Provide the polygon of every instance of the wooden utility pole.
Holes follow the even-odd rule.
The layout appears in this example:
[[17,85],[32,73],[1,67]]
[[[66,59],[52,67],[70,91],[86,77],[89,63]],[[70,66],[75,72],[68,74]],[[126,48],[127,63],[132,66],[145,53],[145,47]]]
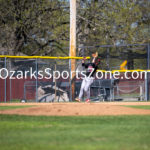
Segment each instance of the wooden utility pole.
[[[76,0],[70,0],[70,56],[72,57],[76,57]],[[71,88],[72,88],[71,92],[72,100],[74,100],[75,96],[75,81],[74,83],[75,78],[76,62],[76,60],[75,59],[71,59],[70,62],[70,68],[72,73],[71,82]]]

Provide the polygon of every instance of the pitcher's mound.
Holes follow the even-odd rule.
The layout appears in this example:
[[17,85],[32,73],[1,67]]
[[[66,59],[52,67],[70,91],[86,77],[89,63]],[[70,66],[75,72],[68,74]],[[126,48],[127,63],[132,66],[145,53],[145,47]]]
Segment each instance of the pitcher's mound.
[[17,104],[12,103],[4,104],[5,103],[0,104],[0,106],[25,105],[32,105],[31,107],[25,108],[21,108],[6,110],[2,110],[1,109],[0,114],[10,114],[29,115],[37,115],[56,116],[92,116],[111,115],[150,115],[150,110],[141,109],[125,107],[125,105],[150,105],[150,102],[107,102],[103,102],[101,103],[15,103]]

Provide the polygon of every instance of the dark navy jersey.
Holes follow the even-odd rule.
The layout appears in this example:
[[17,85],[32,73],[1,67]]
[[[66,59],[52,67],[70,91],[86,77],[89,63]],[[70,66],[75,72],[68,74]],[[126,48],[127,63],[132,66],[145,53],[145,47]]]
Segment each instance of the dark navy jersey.
[[84,64],[86,63],[82,63],[82,67],[83,65],[86,69],[86,76],[89,77],[93,77],[95,73],[98,68],[98,66],[94,63],[90,63]]

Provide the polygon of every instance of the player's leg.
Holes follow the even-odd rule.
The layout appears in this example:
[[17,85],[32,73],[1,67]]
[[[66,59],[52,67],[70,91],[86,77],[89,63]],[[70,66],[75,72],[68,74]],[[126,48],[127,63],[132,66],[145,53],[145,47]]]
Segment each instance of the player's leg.
[[84,91],[84,90],[86,83],[85,77],[82,82],[79,94],[79,97],[74,100],[79,101],[81,101]]
[[84,78],[82,82],[79,95],[79,99],[81,99],[83,95],[85,86],[86,86],[86,78]]
[[89,102],[90,100],[90,87],[93,82],[93,78],[90,78],[86,80],[86,84],[84,90],[86,94],[87,97],[86,102]]

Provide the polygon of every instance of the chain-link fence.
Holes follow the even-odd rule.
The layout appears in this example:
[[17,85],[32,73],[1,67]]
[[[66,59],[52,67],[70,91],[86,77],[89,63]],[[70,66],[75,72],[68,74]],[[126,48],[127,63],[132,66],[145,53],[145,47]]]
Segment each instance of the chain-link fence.
[[[86,52],[83,52],[87,55],[91,53],[91,51],[95,52],[97,50],[101,59],[101,63],[99,67],[99,69],[112,71],[113,70],[120,70],[120,66],[126,59],[127,63],[125,69],[130,72],[126,74],[127,76],[126,78],[125,76],[125,72],[120,73],[120,74],[117,79],[119,80],[110,79],[110,75],[106,76],[103,78],[99,80],[95,80],[91,87],[91,97],[93,97],[93,100],[98,101],[130,101],[149,100],[149,84],[150,78],[149,74],[150,64],[150,45],[148,44],[136,44],[132,45],[128,44],[130,45],[120,45],[116,46],[108,45],[103,45],[92,47],[94,46],[88,47],[89,46],[80,48]],[[143,76],[142,71],[149,71],[144,74]]]
[[61,73],[64,72],[63,75],[65,77],[65,71],[69,73],[69,60],[65,60],[43,59],[36,59],[10,58],[4,57],[6,58],[1,58],[1,69],[0,90],[0,100],[5,102],[8,101],[19,101],[23,100],[28,101],[44,102],[57,101],[69,101],[69,89],[70,91],[69,77],[64,80],[62,77],[59,77],[59,71],[61,75]]
[[[72,101],[71,88],[71,83],[70,76],[71,72],[70,65],[70,59],[60,59],[28,58],[10,58],[4,56],[0,58],[0,102],[15,102],[19,101],[36,102],[63,102]],[[149,85],[150,77],[148,72],[146,76],[139,77],[141,76],[137,76],[135,72],[132,77],[131,72],[127,79],[123,77],[125,73],[121,73],[118,77],[118,79],[110,78],[110,75],[103,76],[100,80],[97,76],[90,88],[91,101],[96,101],[134,101],[132,100],[140,101],[149,99]],[[84,52],[84,56],[90,56],[92,52],[98,51],[101,59],[101,64],[99,65],[99,69],[113,71],[111,70],[119,69],[120,65],[124,60],[128,60],[127,69],[132,70],[141,69],[146,70],[150,68],[150,61],[149,63],[150,52],[149,45],[145,44],[146,45],[123,45],[122,47],[118,46],[108,46],[86,47],[81,48]],[[79,95],[82,79],[75,78],[75,98]],[[83,71],[81,60],[76,60],[76,71]],[[86,95],[84,95],[83,102],[86,98]],[[136,75],[136,79],[132,78]],[[88,63],[90,60],[87,60]]]

